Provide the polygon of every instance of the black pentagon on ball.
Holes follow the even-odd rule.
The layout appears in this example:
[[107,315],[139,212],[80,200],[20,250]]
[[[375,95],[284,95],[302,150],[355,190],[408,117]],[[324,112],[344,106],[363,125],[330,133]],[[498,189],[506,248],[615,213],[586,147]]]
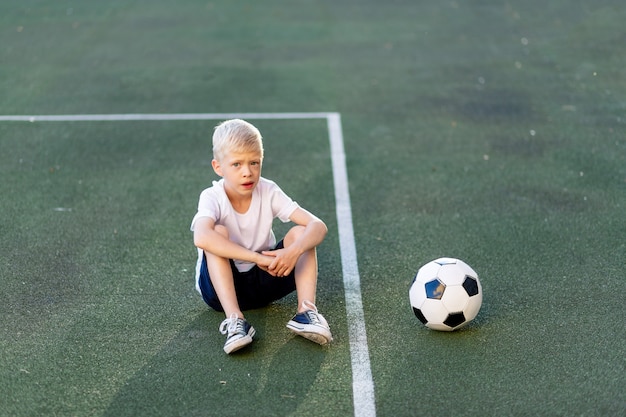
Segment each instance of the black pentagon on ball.
[[453,328],[457,326],[458,326],[466,321],[464,314],[461,312],[457,313],[455,313],[449,314],[445,321],[443,323],[448,326]]
[[462,285],[470,297],[478,294],[479,292],[478,283],[476,279],[470,276],[466,276],[464,281]]
[[442,297],[445,290],[445,285],[439,279],[435,279],[430,281],[425,284],[425,289],[427,298],[432,299],[436,299],[440,300]]
[[420,309],[413,307],[413,311],[416,317],[424,324],[428,323],[427,322],[427,320],[423,314]]

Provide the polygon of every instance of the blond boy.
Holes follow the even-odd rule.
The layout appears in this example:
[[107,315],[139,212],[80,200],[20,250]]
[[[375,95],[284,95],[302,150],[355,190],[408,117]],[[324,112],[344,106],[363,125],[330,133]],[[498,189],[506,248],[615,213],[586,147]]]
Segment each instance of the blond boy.
[[[198,260],[196,270],[196,287],[207,304],[214,309],[225,313],[226,318],[220,326],[220,331],[227,336],[223,351],[229,354],[244,347],[253,341],[255,330],[246,320],[243,311],[265,306],[296,290],[298,301],[297,313],[287,324],[288,328],[297,334],[322,345],[330,342],[332,337],[328,324],[315,305],[318,266],[316,248],[323,240],[327,232],[326,225],[318,218],[301,207],[284,193],[275,183],[260,176],[264,154],[261,133],[251,124],[238,118],[220,123],[214,130],[212,170],[222,178],[201,193],[197,212],[190,227],[194,234],[194,243],[198,250]],[[295,223],[281,241],[277,241],[272,229],[274,218]]]

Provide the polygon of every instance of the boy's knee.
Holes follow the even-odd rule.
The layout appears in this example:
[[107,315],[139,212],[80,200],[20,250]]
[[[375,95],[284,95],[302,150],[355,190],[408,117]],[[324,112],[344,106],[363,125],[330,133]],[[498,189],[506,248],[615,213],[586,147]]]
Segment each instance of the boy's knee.
[[225,226],[221,225],[215,225],[214,230],[218,233],[224,237],[228,239],[229,238],[229,234],[227,229]]
[[285,236],[284,241],[286,246],[288,246],[300,237],[304,232],[306,228],[305,227],[300,225],[296,225],[289,230]]

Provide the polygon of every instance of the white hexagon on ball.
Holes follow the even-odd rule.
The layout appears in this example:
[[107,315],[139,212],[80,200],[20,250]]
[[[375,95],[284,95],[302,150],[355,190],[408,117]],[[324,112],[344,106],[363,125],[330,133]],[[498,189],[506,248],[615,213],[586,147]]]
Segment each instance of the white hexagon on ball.
[[427,263],[418,270],[409,290],[410,302],[416,317],[427,327],[435,330],[450,331],[456,330],[466,325],[476,317],[482,304],[482,287],[477,274],[467,263],[455,258],[440,258]]

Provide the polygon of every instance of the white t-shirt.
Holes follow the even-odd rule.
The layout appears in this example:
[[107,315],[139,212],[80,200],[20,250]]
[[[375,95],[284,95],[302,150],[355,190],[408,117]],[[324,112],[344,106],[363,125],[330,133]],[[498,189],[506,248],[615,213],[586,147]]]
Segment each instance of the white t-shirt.
[[[261,177],[253,192],[250,206],[247,212],[243,214],[236,212],[233,208],[224,189],[224,180],[214,181],[213,186],[204,190],[200,195],[197,212],[192,220],[191,228],[193,232],[197,218],[208,217],[214,220],[216,225],[222,225],[226,227],[229,233],[229,239],[241,246],[256,252],[273,249],[277,243],[272,228],[273,219],[277,218],[286,223],[293,212],[300,206],[285,194],[275,182]],[[238,260],[234,260],[237,269],[242,272],[247,271],[253,267],[254,263]],[[198,263],[196,269],[196,276],[198,278],[204,250],[198,248]]]

